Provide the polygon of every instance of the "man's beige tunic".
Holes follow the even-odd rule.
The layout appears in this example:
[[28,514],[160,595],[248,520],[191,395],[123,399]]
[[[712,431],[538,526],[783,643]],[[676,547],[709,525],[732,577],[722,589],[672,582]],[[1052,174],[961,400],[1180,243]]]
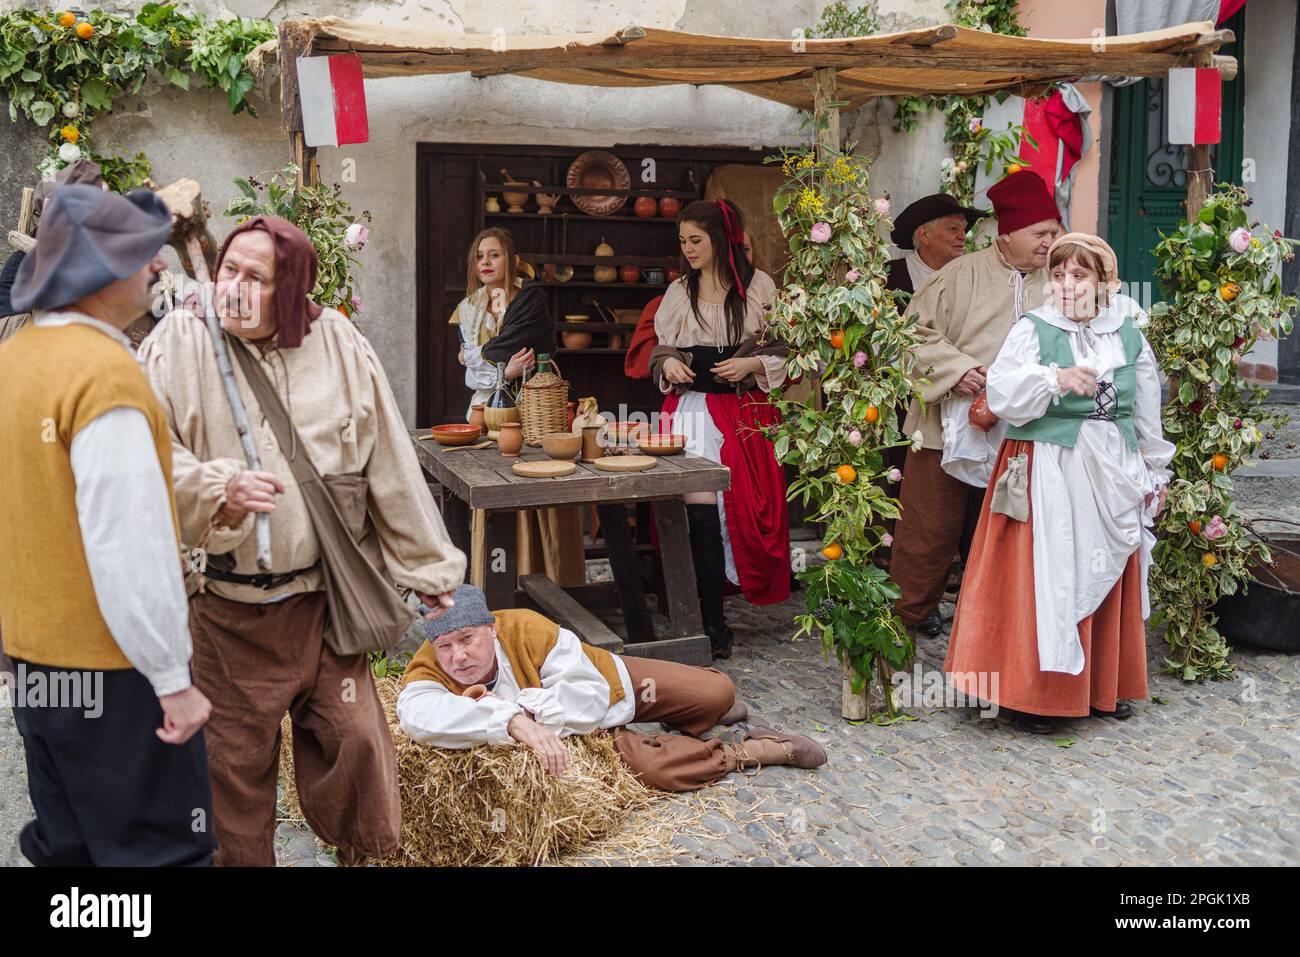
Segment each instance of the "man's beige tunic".
[[[466,557],[450,542],[421,470],[380,361],[355,325],[338,311],[325,309],[299,347],[281,350],[271,344],[264,349],[236,338],[233,348],[247,348],[277,389],[313,464],[321,475],[364,473],[368,481],[368,503],[389,577],[399,585],[429,595],[452,590],[464,580]],[[214,516],[225,504],[227,482],[246,466],[205,323],[186,310],[178,310],[163,320],[140,347],[140,360],[166,411],[173,431],[174,483],[182,536],[187,548],[203,547],[210,556],[233,552],[237,574],[257,574],[252,512],[233,530],[213,523]],[[275,474],[286,486],[271,517],[273,574],[305,569],[319,562],[319,544],[289,464],[236,362],[233,368],[261,456],[261,469]],[[210,580],[207,587],[215,594],[237,601],[256,602],[323,588],[319,567],[274,590]]]
[[923,340],[917,349],[917,375],[930,380],[921,390],[926,408],[922,416],[919,402],[913,402],[904,427],[908,435],[920,428],[923,448],[943,450],[940,404],[967,371],[977,366],[990,367],[1015,322],[1025,313],[1044,303],[1048,295],[1046,267],[1023,275],[1007,264],[996,243],[985,249],[956,258],[932,275],[911,299],[906,313],[917,317],[917,331]]

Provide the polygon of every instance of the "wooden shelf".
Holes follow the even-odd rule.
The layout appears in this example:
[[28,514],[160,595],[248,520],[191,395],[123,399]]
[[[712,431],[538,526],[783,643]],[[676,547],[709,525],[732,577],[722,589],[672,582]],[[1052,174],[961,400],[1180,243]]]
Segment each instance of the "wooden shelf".
[[582,266],[612,266],[633,265],[644,267],[667,269],[679,267],[680,259],[675,256],[646,256],[630,255],[620,256],[586,255],[563,253],[545,253],[519,252],[520,258],[534,265],[543,264]]
[[697,192],[692,190],[674,190],[670,189],[594,187],[542,186],[488,182],[484,176],[482,182],[482,192],[497,194],[511,193],[577,195],[641,197],[672,197],[693,202],[699,198]]
[[627,349],[623,348],[614,349],[610,348],[599,348],[593,347],[589,348],[573,349],[561,347],[557,349],[557,354],[584,355],[622,355],[626,353]]
[[623,222],[676,224],[676,218],[654,217],[644,217],[620,215],[597,216],[577,211],[563,210],[544,215],[536,212],[512,213],[503,212],[497,213],[484,212],[486,219],[507,219],[511,220],[524,219],[555,220],[569,219],[596,222]]
[[643,282],[631,283],[622,283],[616,282],[608,283],[589,281],[570,280],[566,282],[539,280],[540,284],[546,287],[574,287],[589,288],[593,287],[606,288],[647,289],[666,289],[669,283],[647,283]]
[[554,320],[554,325],[558,331],[587,331],[604,334],[626,334],[634,331],[639,323],[613,323],[597,321],[571,322],[560,320]]

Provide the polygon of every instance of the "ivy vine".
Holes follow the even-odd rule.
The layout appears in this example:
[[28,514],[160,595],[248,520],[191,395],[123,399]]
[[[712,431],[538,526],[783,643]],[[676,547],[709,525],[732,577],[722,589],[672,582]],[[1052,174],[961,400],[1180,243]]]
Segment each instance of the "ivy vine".
[[151,169],[146,155],[124,156],[114,147],[100,150],[91,129],[93,120],[111,111],[124,98],[138,93],[152,75],[187,91],[193,81],[201,88],[224,91],[230,112],[256,114],[247,97],[255,83],[243,60],[256,46],[276,35],[271,21],[240,18],[216,21],[178,12],[176,4],[148,3],[132,18],[94,10],[82,16],[71,12],[21,10],[0,16],[0,90],[8,100],[10,121],[16,122],[20,114],[48,133],[49,151],[39,171],[44,177],[84,156],[98,162],[109,188],[123,192],[145,181]]

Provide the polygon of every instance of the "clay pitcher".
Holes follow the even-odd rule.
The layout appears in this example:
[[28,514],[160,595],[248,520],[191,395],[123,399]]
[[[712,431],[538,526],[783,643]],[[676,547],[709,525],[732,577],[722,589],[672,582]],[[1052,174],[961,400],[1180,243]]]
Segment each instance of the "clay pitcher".
[[582,443],[581,462],[592,462],[601,457],[605,454],[600,442],[600,433],[604,425],[599,426],[587,426],[582,428]]
[[471,406],[471,413],[468,420],[469,424],[480,426],[480,436],[486,432],[484,407],[484,403],[476,403]]
[[501,425],[498,442],[499,449],[502,455],[509,456],[518,456],[523,446],[522,425],[517,422],[506,422]]

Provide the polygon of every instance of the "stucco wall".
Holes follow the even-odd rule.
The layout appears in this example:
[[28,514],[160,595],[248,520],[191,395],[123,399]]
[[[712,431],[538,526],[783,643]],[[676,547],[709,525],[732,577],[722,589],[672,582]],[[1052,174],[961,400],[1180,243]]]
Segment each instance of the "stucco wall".
[[[596,148],[620,144],[776,146],[802,141],[797,111],[724,88],[678,86],[643,90],[609,90],[553,85],[509,76],[479,80],[455,76],[367,81],[371,142],[319,153],[322,178],[336,180],[344,159],[356,160],[356,181],[344,184],[345,194],[356,210],[369,209],[375,218],[357,287],[366,306],[360,320],[385,365],[408,421],[415,407],[415,145],[422,141],[561,144]],[[415,24],[452,31],[530,33],[612,29],[633,24],[729,35],[784,37],[819,18],[824,0],[794,0],[777,4],[697,0],[517,0],[508,6],[484,0],[407,0],[403,3],[228,0],[188,5],[210,15],[291,17],[333,14],[393,24]],[[276,104],[265,97],[254,100],[262,119],[229,116],[221,97],[152,86],[97,128],[99,141],[149,153],[158,183],[189,175],[199,180],[215,214],[235,195],[233,177],[278,168],[290,159],[286,137],[279,131]],[[937,168],[943,153],[941,121],[931,117],[913,134],[895,136],[876,116],[888,107],[873,105],[844,120],[845,133],[879,155],[874,184],[904,203],[937,187]],[[0,173],[16,168],[0,182],[0,215],[6,215],[40,149],[26,130],[0,123],[0,148],[25,142],[25,155],[3,150]],[[879,6],[888,29],[945,21],[944,0],[885,0]],[[104,9],[133,10],[141,3],[104,3]],[[0,10],[19,6],[11,0],[0,0]],[[213,232],[230,226],[218,218]]]

